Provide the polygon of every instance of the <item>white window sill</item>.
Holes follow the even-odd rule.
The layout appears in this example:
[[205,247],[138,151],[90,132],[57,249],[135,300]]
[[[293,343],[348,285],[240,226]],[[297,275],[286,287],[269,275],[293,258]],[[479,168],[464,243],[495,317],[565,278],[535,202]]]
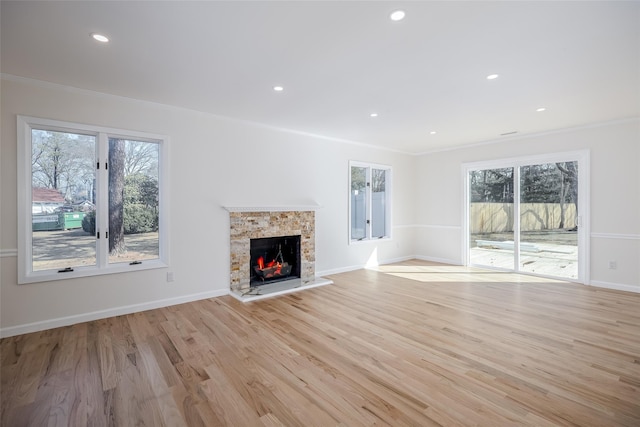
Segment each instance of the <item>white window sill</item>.
[[355,245],[372,243],[388,241],[390,241],[393,239],[389,236],[385,236],[387,237],[369,239],[355,240],[350,240],[349,244],[351,245]]
[[29,273],[24,277],[19,277],[18,284],[24,284],[51,281],[65,280],[84,277],[101,276],[112,274],[124,273],[163,268],[169,268],[168,264],[158,259],[154,260],[142,261],[141,263],[132,265],[127,263],[114,264],[103,268],[99,268],[95,266],[81,267],[76,267],[70,272],[60,273],[55,270],[38,271]]

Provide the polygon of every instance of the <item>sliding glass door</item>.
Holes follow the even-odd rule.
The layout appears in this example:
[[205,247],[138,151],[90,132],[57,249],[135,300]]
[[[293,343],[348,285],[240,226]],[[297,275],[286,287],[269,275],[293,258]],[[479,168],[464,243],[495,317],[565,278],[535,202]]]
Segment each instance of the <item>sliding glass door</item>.
[[577,152],[532,158],[516,159],[465,165],[466,194],[465,231],[467,238],[466,264],[471,265],[533,274],[582,282],[586,282],[588,274],[588,221],[584,221],[588,213],[588,182],[585,178],[588,170],[588,152]]

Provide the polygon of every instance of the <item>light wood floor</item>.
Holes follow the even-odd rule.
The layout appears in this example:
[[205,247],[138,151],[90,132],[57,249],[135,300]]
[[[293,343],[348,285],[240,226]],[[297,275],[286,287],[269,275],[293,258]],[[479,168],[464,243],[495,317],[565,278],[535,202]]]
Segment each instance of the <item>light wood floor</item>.
[[10,338],[1,340],[2,426],[86,426],[90,425],[145,426],[359,426],[363,425],[418,426],[556,426],[640,426],[640,295],[513,275],[411,261],[405,263],[331,276],[335,284],[248,304],[222,297]]

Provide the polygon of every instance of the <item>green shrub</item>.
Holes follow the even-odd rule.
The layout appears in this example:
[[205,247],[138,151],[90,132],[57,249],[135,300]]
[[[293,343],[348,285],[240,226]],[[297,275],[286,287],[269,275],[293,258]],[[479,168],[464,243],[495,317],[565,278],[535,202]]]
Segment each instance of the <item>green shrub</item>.
[[144,233],[158,230],[158,213],[153,209],[151,209],[142,204],[129,204],[125,203],[124,208],[124,234],[131,234]]
[[95,211],[91,211],[85,215],[82,221],[82,227],[84,231],[90,234],[95,235],[96,232],[95,217],[96,216]]
[[150,232],[158,230],[158,183],[154,178],[141,174],[135,174],[125,177],[124,200],[124,234],[133,234]]

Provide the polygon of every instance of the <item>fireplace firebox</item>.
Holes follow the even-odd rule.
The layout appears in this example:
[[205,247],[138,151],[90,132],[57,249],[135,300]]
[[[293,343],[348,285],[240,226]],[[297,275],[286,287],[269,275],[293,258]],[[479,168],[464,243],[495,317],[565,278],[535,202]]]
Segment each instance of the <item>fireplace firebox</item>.
[[301,236],[285,236],[264,238],[250,239],[250,287],[254,287],[285,280],[300,278],[301,264],[300,244]]

